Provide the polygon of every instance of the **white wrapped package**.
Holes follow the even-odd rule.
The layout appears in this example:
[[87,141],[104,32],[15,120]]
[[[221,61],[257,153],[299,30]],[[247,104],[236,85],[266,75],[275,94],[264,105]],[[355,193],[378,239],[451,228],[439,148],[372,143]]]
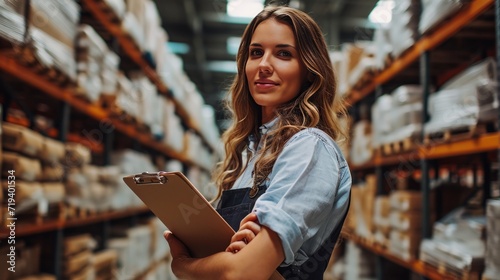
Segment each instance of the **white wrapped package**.
[[385,141],[388,143],[399,141],[410,138],[415,138],[421,133],[422,127],[421,121],[422,113],[422,103],[416,103],[414,104],[409,104],[397,107],[388,113],[390,120],[391,118],[392,127],[393,131],[385,137]]
[[429,99],[429,110],[430,120],[424,125],[425,134],[431,134],[443,131],[458,129],[474,126],[477,124],[479,117],[479,106],[478,99],[479,93],[477,87],[468,85],[462,88],[443,90],[431,95]]
[[130,35],[130,36],[141,51],[141,52],[145,49],[144,44],[144,38],[143,27],[138,21],[134,14],[130,12],[127,12],[124,17],[122,23],[122,29]]
[[422,0],[422,11],[419,26],[419,30],[420,34],[424,34],[432,29],[449,16],[461,9],[466,1],[462,0]]
[[124,16],[126,11],[125,2],[122,0],[105,0],[106,4],[112,9],[114,13],[119,19],[123,19]]
[[77,26],[80,16],[80,6],[73,0],[31,0],[31,18],[30,23],[33,26],[42,30],[52,38],[64,44],[69,48],[74,50],[74,42],[77,31]]
[[375,148],[379,147],[387,142],[386,138],[393,130],[392,124],[389,113],[393,110],[393,98],[389,95],[383,95],[377,99],[372,107],[372,114],[371,119],[377,121],[373,121],[372,126],[373,131],[372,146]]
[[496,63],[494,59],[489,57],[481,61],[472,65],[465,70],[455,76],[444,84],[441,88],[441,90],[446,89],[453,89],[460,88],[465,86],[469,86],[480,85],[485,83],[485,81],[490,81],[495,80],[497,75],[496,70]]
[[[37,182],[33,182],[15,181],[15,200],[16,204],[15,207],[16,213],[22,213],[32,208],[40,203],[44,198],[42,185]],[[3,192],[7,194],[7,190],[9,187],[7,179],[2,181]],[[6,194],[4,200],[6,200],[9,198]]]
[[355,165],[360,165],[370,160],[373,156],[372,151],[372,130],[371,125],[369,121],[364,120],[356,123],[353,128],[353,133],[351,149],[350,156],[350,162]]
[[25,27],[24,18],[17,14],[13,11],[4,6],[0,6],[0,38],[3,38],[10,42],[15,46],[19,45],[24,42],[24,37]]
[[418,23],[420,12],[420,0],[397,0],[392,11],[392,18],[390,26],[390,37],[393,48],[392,52],[394,57],[399,57],[401,54],[415,43],[418,37]]
[[423,92],[422,87],[419,85],[404,85],[399,87],[392,92],[391,93],[392,98],[393,96],[394,105],[397,106],[415,103],[420,103],[422,102],[422,98]]
[[65,187],[63,183],[58,182],[56,183],[42,183],[43,195],[49,204],[63,202],[65,197]]
[[375,63],[375,67],[378,69],[384,69],[387,65],[388,60],[393,50],[392,44],[391,44],[389,27],[386,25],[380,25],[375,29],[374,36],[374,43],[376,47],[375,56],[374,55]]

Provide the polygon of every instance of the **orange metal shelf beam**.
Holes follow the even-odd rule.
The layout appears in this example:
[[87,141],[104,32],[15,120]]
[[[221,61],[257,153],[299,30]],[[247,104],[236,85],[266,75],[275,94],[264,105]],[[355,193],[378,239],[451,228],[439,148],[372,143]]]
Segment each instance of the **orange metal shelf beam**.
[[369,242],[365,239],[348,232],[342,232],[342,237],[351,241],[361,246],[377,255],[381,256],[390,261],[394,263],[407,268],[422,276],[427,277],[433,280],[452,280],[457,278],[456,276],[445,273],[441,273],[435,268],[419,260],[404,260],[392,254],[386,249],[379,245]]
[[75,96],[71,89],[64,89],[45,79],[14,59],[0,53],[0,70],[5,72],[35,87],[56,99],[66,102],[79,111],[96,120],[109,122],[120,132],[128,136],[137,140],[142,144],[170,157],[191,165],[197,165],[188,160],[186,156],[182,153],[177,152],[164,144],[155,140],[151,134],[146,134],[133,125],[124,123],[114,118],[110,117],[107,111],[100,107],[89,103],[86,101]]
[[176,99],[168,95],[168,89],[156,72],[143,58],[140,50],[127,33],[122,30],[121,26],[113,22],[106,13],[102,10],[102,1],[92,0],[83,0],[83,3],[95,17],[111,35],[118,39],[120,45],[128,57],[132,59],[142,70],[152,83],[156,85],[159,92],[168,97],[175,103],[176,112],[185,122],[188,127],[198,132],[200,131],[200,127],[189,115]]
[[345,100],[348,105],[352,105],[358,102],[374,91],[377,86],[385,83],[395,77],[398,73],[402,71],[417,60],[423,52],[428,51],[436,47],[452,36],[486,10],[494,5],[495,0],[474,0],[468,4],[458,12],[448,21],[430,33],[425,35],[415,44],[378,75],[374,77],[372,81],[360,90],[355,90],[349,93]]
[[[116,211],[112,211],[100,213],[87,217],[63,220],[53,220],[45,221],[40,224],[25,223],[21,220],[16,221],[16,237],[28,236],[30,235],[43,233],[65,228],[82,226],[83,225],[97,223],[122,218],[129,217],[138,214],[146,213],[150,210],[146,207],[137,207]],[[0,240],[9,237],[9,231],[5,226],[0,231]]]
[[440,144],[436,145],[425,146],[419,149],[419,153],[421,158],[431,159],[448,157],[464,155],[477,153],[496,150],[500,148],[500,133],[491,133],[479,137],[455,142],[445,143]]
[[421,159],[435,159],[466,155],[471,154],[476,154],[482,152],[494,151],[500,148],[500,133],[490,133],[473,138],[459,141],[442,143],[430,145],[421,145],[417,147],[417,149],[404,153],[386,156],[376,155],[368,163],[361,165],[350,165],[351,170],[358,171],[369,169],[379,166],[392,165],[400,163],[409,164],[407,163],[417,162]]

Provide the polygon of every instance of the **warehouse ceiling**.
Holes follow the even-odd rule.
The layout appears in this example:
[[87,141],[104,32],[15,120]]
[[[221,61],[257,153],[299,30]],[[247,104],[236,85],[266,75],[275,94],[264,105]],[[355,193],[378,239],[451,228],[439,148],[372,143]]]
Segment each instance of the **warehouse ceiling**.
[[[212,105],[216,111],[216,120],[222,131],[226,124],[224,111],[221,104],[235,73],[231,70],[235,69],[235,54],[228,51],[228,42],[235,41],[238,45],[238,39],[242,34],[249,20],[227,16],[226,12],[227,0],[155,0],[162,20],[162,25],[168,34],[170,42],[180,43],[184,48],[184,53],[180,55],[184,63],[184,70],[190,78],[197,86],[206,103]],[[286,4],[308,12],[320,25],[325,35],[327,42],[331,49],[338,49],[341,43],[359,40],[371,40],[373,32],[373,25],[368,20],[368,16],[378,0],[292,0],[290,1],[272,1],[277,4]],[[271,1],[266,0],[265,6]]]

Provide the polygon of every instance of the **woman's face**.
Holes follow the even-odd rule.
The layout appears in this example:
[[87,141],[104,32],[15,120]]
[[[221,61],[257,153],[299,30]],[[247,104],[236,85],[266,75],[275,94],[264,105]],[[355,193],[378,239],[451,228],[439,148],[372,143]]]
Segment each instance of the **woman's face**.
[[295,37],[290,26],[279,22],[274,19],[267,19],[259,24],[255,30],[249,48],[249,55],[245,70],[248,84],[252,97],[258,105],[262,106],[262,119],[263,123],[270,121],[275,115],[275,110],[278,106],[291,100],[298,95],[307,73],[306,68],[299,57]]

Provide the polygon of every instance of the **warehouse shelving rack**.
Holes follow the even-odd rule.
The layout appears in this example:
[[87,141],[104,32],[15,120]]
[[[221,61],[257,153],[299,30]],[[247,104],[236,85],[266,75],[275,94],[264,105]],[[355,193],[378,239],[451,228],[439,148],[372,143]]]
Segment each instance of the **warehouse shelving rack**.
[[[391,81],[401,72],[408,68],[418,60],[420,64],[420,83],[424,89],[423,108],[423,122],[427,121],[427,102],[430,92],[430,52],[452,37],[458,32],[469,25],[475,19],[487,11],[494,8],[496,33],[494,36],[496,45],[497,75],[498,87],[497,96],[500,92],[500,0],[472,0],[443,24],[420,38],[417,43],[377,75],[370,82],[359,89],[351,91],[345,98],[347,106],[353,106],[370,97],[372,93],[381,91],[379,87]],[[431,236],[429,197],[430,192],[429,181],[429,174],[433,161],[462,156],[479,155],[485,173],[483,190],[486,195],[490,193],[491,165],[489,156],[497,150],[496,160],[500,163],[500,133],[497,128],[496,132],[491,132],[468,139],[458,141],[426,144],[422,144],[409,151],[393,155],[383,155],[377,154],[368,162],[362,165],[350,165],[352,172],[362,172],[374,170],[377,175],[378,195],[383,192],[382,179],[385,168],[407,162],[412,162],[420,171],[422,176],[421,189],[423,197],[422,228],[422,237],[426,238]],[[419,260],[404,260],[392,254],[386,249],[370,240],[357,236],[353,232],[344,231],[342,235],[345,239],[350,240],[375,254],[377,258],[376,266],[378,279],[384,279],[384,273],[381,258],[406,268],[428,279],[457,279],[456,275],[449,274],[446,270],[433,267]],[[419,143],[423,143],[424,136],[422,132]],[[500,124],[500,109],[497,116]],[[485,195],[483,204],[489,196]],[[500,179],[500,169],[498,177]]]
[[[71,111],[75,110],[85,117],[113,128],[111,132],[103,133],[103,143],[90,147],[93,152],[103,154],[103,164],[109,164],[114,134],[114,131],[119,132],[137,144],[160,155],[181,161],[186,166],[197,166],[206,172],[210,171],[189,159],[185,153],[176,151],[165,144],[155,139],[151,133],[145,133],[137,124],[124,121],[114,116],[107,110],[95,104],[89,102],[77,96],[73,88],[53,80],[20,62],[11,51],[0,51],[0,72],[43,95],[54,103],[62,104],[60,111],[59,126],[46,134],[65,143],[69,137],[84,144],[89,144],[76,135],[69,134],[69,128],[71,120]],[[90,227],[99,234],[99,248],[103,248],[110,236],[111,223],[124,222],[131,226],[137,225],[141,218],[153,216],[147,207],[135,207],[126,209],[86,215],[63,219],[51,218],[42,222],[20,221],[16,224],[16,238],[31,238],[36,236],[45,241],[53,241],[50,257],[42,259],[49,265],[44,265],[44,271],[55,275],[58,280],[62,278],[63,243],[66,232],[85,227]],[[96,19],[96,23],[113,39],[114,49],[118,48],[123,58],[130,60],[144,73],[157,88],[158,93],[165,96],[174,102],[176,113],[180,117],[185,128],[194,132],[199,135],[211,152],[215,152],[215,147],[203,135],[198,124],[172,95],[168,88],[129,36],[123,32],[119,24],[114,20],[104,2],[96,0],[83,0],[79,3]],[[4,102],[8,108],[10,102],[18,100],[14,94],[0,76],[0,83],[5,95]],[[9,119],[4,110],[4,118],[15,123],[26,126],[32,126],[32,119]],[[2,226],[0,230],[0,240],[4,241],[8,238],[10,233],[6,227]],[[30,5],[30,1],[26,1],[26,7]]]

